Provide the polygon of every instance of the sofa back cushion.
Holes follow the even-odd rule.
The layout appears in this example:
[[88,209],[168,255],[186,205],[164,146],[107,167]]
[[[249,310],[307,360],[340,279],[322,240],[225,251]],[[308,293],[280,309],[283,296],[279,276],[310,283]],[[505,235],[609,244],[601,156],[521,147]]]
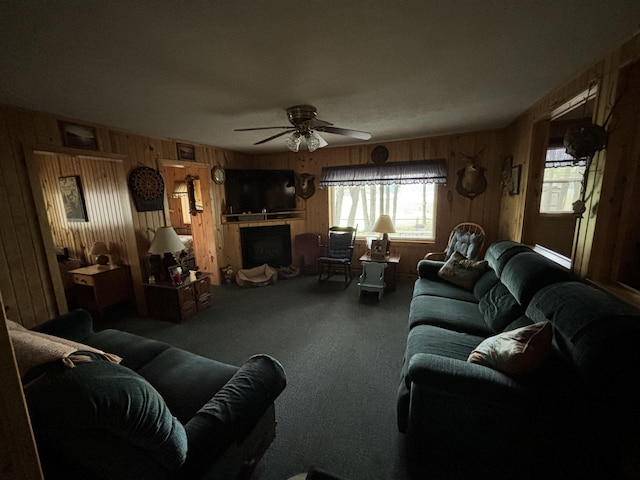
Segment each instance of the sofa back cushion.
[[558,282],[570,280],[571,276],[569,272],[553,262],[532,251],[527,251],[513,256],[504,266],[500,279],[514,297],[519,304],[525,307],[528,305],[535,293],[545,286]]
[[510,324],[519,317],[524,314],[524,309],[516,300],[503,283],[497,283],[481,298],[478,306],[488,326],[495,332],[501,332]]
[[531,248],[521,243],[510,241],[498,241],[500,242],[493,243],[487,250],[485,254],[485,260],[487,260],[489,267],[495,272],[498,277],[502,274],[502,270],[509,260],[516,255],[523,252],[532,252]]
[[176,470],[184,463],[187,453],[187,437],[183,426],[170,412],[161,396],[145,379],[127,367],[101,360],[97,355],[92,362],[79,364],[74,368],[67,368],[58,364],[52,364],[45,374],[28,385],[24,389],[38,444],[43,444],[70,467],[77,464],[80,471],[94,471],[97,477],[121,478],[118,463],[109,448],[97,452],[88,442],[77,440],[88,437],[99,437],[112,438],[114,445],[123,445],[138,451],[168,471]]

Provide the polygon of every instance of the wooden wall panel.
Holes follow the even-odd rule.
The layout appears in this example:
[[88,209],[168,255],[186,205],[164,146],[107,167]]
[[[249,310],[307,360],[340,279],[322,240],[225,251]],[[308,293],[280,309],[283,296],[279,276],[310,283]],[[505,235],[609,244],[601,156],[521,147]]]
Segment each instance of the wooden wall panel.
[[[638,128],[639,119],[634,114],[617,120],[615,114],[607,128],[611,133],[607,147],[595,155],[588,176],[586,212],[577,224],[573,263],[573,271],[578,275],[598,283],[616,293],[618,264],[612,264],[612,260],[618,263],[623,261],[622,246],[619,240],[633,216],[633,209],[625,208],[626,202],[640,186],[632,173],[639,160],[636,152],[640,151],[640,137],[632,135],[618,135],[622,131],[633,132]],[[618,83],[620,69],[640,59],[640,33],[636,35],[569,79],[533,105],[507,128],[505,145],[514,155],[514,164],[523,164],[522,187],[528,194],[515,197],[506,197],[502,202],[499,225],[500,235],[517,241],[532,241],[527,232],[535,231],[536,225],[529,225],[527,220],[537,208],[536,185],[539,181],[539,171],[535,164],[535,157],[540,148],[541,136],[536,130],[536,126],[548,121],[553,110],[589,87],[592,82],[597,82],[598,88],[594,118],[596,123],[603,125],[620,93]],[[637,293],[631,292],[631,301],[637,302]]]
[[[502,200],[501,187],[501,176],[504,135],[502,130],[496,130],[387,143],[383,144],[390,150],[388,162],[447,158],[448,184],[437,188],[436,241],[393,241],[393,250],[402,255],[399,272],[406,275],[415,275],[417,262],[428,252],[443,250],[453,227],[463,221],[472,221],[482,224],[486,231],[489,243],[499,238],[498,216],[491,213],[499,211]],[[255,159],[252,168],[292,169],[298,173],[314,174],[316,187],[320,181],[322,166],[370,164],[371,151],[376,145],[362,145],[353,147],[325,148],[314,152],[282,153],[261,156]],[[458,194],[456,190],[457,172],[467,164],[463,155],[470,156],[482,151],[479,165],[486,168],[487,190],[472,200]],[[329,226],[328,190],[316,188],[316,194],[306,201],[298,199],[298,207],[306,211],[303,233],[318,233],[326,236]],[[358,239],[356,253],[364,249],[364,239]]]

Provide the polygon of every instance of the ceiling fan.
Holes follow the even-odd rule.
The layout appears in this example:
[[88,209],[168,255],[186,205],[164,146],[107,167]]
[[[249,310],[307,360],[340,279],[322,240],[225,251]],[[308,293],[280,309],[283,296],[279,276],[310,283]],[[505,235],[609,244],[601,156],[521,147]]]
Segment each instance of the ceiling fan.
[[285,143],[290,150],[294,152],[298,152],[301,144],[301,140],[304,139],[310,153],[329,144],[317,133],[322,132],[342,135],[362,140],[369,140],[371,137],[371,133],[360,131],[336,127],[330,123],[316,118],[317,116],[317,110],[314,106],[306,105],[298,105],[287,108],[287,115],[291,126],[279,126],[248,128],[235,129],[235,131],[244,131],[274,129],[284,129],[284,131],[271,136],[255,143],[254,145],[259,145],[280,137],[292,131],[292,134],[287,138]]

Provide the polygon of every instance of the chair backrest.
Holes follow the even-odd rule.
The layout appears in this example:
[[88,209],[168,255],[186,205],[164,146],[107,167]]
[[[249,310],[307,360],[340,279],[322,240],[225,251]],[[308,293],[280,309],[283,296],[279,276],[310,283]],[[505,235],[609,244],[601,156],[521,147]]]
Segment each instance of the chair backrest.
[[445,254],[445,260],[449,259],[453,253],[457,251],[469,259],[476,259],[480,253],[486,237],[484,229],[478,224],[470,222],[463,222],[455,226],[450,235],[447,248]]
[[327,256],[333,258],[352,259],[353,249],[356,236],[357,226],[355,227],[330,227],[328,235],[327,252]]
[[361,281],[364,283],[378,283],[383,286],[384,270],[388,267],[387,263],[381,262],[370,262],[362,261],[362,270]]

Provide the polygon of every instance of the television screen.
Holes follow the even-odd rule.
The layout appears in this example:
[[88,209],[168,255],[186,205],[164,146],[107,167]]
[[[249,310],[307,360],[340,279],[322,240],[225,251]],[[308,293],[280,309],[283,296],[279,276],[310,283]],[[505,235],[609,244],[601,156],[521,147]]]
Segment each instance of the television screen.
[[262,212],[263,208],[268,212],[274,212],[291,211],[296,209],[294,170],[227,169],[226,170],[225,190],[227,213],[257,213]]

